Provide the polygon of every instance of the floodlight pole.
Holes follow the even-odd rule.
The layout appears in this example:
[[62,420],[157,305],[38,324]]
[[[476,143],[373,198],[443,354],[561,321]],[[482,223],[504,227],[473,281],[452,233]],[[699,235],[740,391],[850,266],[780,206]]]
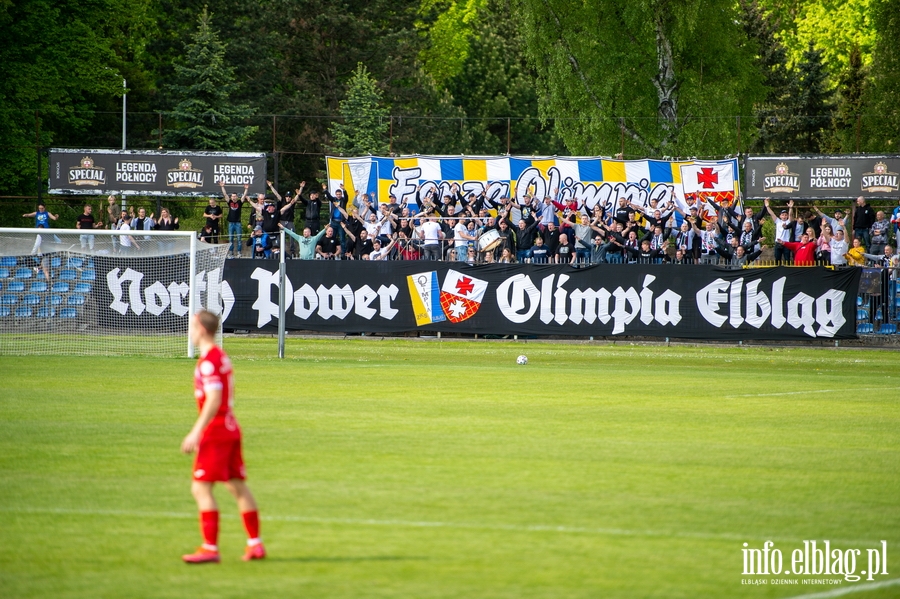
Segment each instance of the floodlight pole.
[[280,230],[279,244],[279,301],[278,344],[278,357],[283,359],[285,354],[285,257],[285,243],[286,235],[284,229]]
[[122,150],[126,150],[126,114],[127,82],[123,77],[123,86],[122,109]]

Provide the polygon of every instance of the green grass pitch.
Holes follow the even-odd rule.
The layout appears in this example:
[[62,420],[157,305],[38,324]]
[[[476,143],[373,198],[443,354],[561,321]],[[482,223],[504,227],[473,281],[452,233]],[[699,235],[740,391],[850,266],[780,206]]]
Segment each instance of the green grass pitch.
[[[220,487],[222,565],[186,566],[179,557],[200,544],[195,507],[189,492],[191,461],[177,450],[196,416],[190,359],[0,356],[0,597],[165,597],[479,598],[790,597],[833,591],[839,587],[742,585],[742,544],[760,548],[769,539],[787,555],[809,538],[847,549],[889,544],[886,582],[900,577],[900,371],[896,351],[582,345],[543,343],[371,340],[288,340],[286,360],[275,359],[276,340],[226,338],[225,347],[236,365],[236,413],[243,430],[249,483],[261,505],[262,534],[271,558],[261,562],[241,563],[244,534],[233,499]],[[900,584],[866,588],[863,581],[839,586],[863,599],[900,597]],[[515,364],[519,353],[529,356],[527,367]]]

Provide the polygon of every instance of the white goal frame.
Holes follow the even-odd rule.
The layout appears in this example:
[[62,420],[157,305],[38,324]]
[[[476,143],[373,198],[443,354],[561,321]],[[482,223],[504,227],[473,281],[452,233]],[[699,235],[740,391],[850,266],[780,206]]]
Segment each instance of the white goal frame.
[[[122,266],[148,260],[165,265],[169,256],[173,263],[184,263],[184,255],[188,254],[188,269],[182,281],[188,285],[186,315],[179,318],[188,318],[202,307],[222,315],[221,287],[227,244],[213,245],[200,241],[194,231],[111,230],[103,229],[84,230],[74,229],[0,228],[0,299],[5,295],[11,301],[23,298],[29,289],[22,290],[17,297],[8,284],[17,278],[11,269],[21,272],[30,267],[34,272],[33,278],[25,272],[29,279],[40,283],[48,269],[48,283],[53,284],[54,278],[61,270],[59,264],[63,259],[72,260],[71,256],[79,256],[93,266],[94,262],[121,262]],[[66,351],[64,346],[58,351],[39,346],[39,336],[52,338],[59,328],[51,316],[39,320],[35,317],[35,326],[25,318],[18,319],[0,304],[0,355],[64,355],[68,354],[113,355],[175,355],[166,351],[162,353],[136,351],[130,352],[89,348],[84,351]],[[125,235],[129,235],[147,248],[125,255],[116,254],[116,249],[122,246],[117,240]],[[217,287],[219,295],[215,305],[202,306],[199,287],[206,289],[209,284]],[[216,273],[217,280],[198,285],[198,273],[202,257],[202,262],[218,266],[206,271],[204,276]],[[184,333],[187,357],[194,358],[195,352],[185,325],[183,331],[179,330],[169,336],[178,337]],[[93,242],[90,249],[81,247],[80,238],[85,235],[93,235]],[[114,325],[104,336],[128,335],[125,329],[117,333]],[[28,349],[29,334],[35,339],[35,350]],[[51,270],[45,256],[52,256],[55,267]],[[98,288],[104,276],[96,271],[96,281]],[[221,342],[221,322],[217,338]],[[85,334],[78,337],[89,339],[91,335]],[[44,296],[39,292],[31,296]]]

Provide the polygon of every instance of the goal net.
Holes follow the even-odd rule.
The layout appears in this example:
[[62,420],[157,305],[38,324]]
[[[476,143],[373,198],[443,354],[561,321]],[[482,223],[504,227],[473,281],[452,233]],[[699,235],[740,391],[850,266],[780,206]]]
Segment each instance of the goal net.
[[222,277],[228,245],[209,245],[198,240],[193,232],[134,231],[130,232],[95,230],[86,234],[80,230],[0,228],[0,354],[15,355],[40,354],[193,356],[188,337],[189,314],[203,308],[218,314],[223,312]]

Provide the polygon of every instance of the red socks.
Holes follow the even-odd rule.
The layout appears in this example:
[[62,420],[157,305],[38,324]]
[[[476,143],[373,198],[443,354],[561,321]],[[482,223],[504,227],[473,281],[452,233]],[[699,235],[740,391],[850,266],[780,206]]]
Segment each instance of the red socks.
[[201,531],[204,543],[210,549],[217,547],[217,542],[219,522],[219,511],[202,511],[200,514]]
[[249,540],[259,540],[259,520],[258,511],[249,511],[242,513],[242,518]]

